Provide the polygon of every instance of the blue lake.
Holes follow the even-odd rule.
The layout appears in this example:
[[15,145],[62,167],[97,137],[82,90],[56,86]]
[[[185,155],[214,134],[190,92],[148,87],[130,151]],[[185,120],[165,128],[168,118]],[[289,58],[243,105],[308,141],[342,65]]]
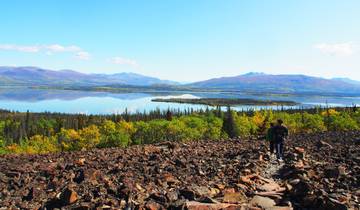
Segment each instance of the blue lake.
[[[335,97],[313,96],[287,96],[253,95],[237,93],[215,93],[211,92],[205,93],[185,92],[157,93],[116,93],[98,92],[80,91],[58,90],[25,89],[21,88],[0,88],[0,109],[5,109],[15,111],[20,111],[43,112],[47,111],[52,112],[73,113],[96,114],[105,114],[122,113],[126,109],[130,112],[144,112],[158,109],[162,110],[171,109],[178,109],[182,110],[190,108],[197,109],[206,109],[207,105],[180,104],[174,103],[152,102],[151,100],[155,98],[171,98],[175,97],[190,98],[200,98],[204,97],[209,98],[250,98],[268,100],[291,100],[301,103],[300,107],[310,107],[318,105],[341,106],[350,106],[354,104],[360,105],[360,97]],[[253,109],[270,108],[277,109],[282,107],[246,106],[238,106],[233,108],[237,110]]]

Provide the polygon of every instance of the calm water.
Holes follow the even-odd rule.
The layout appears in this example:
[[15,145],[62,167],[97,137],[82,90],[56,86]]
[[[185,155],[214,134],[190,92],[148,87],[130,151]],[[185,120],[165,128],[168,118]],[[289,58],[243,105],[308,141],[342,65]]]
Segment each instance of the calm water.
[[[283,96],[267,96],[225,93],[188,93],[184,92],[162,93],[118,93],[92,92],[82,91],[50,90],[19,89],[0,88],[0,108],[15,111],[22,111],[43,112],[48,111],[52,112],[73,113],[98,114],[105,114],[122,113],[127,109],[131,112],[141,111],[140,112],[153,110],[158,108],[162,110],[171,109],[178,109],[183,110],[188,108],[199,109],[204,109],[208,106],[202,105],[182,104],[172,103],[152,102],[152,98],[171,98],[175,97],[192,98],[210,97],[219,98],[249,98],[275,100],[290,100],[302,103],[301,106],[306,107],[310,107],[316,105],[325,105],[327,103],[332,106],[348,106],[354,104],[360,105],[360,97],[330,97],[308,96],[293,96],[289,97]],[[250,106],[239,106],[234,108],[238,110],[253,108],[257,109],[270,107]],[[271,107],[274,109],[281,107]]]

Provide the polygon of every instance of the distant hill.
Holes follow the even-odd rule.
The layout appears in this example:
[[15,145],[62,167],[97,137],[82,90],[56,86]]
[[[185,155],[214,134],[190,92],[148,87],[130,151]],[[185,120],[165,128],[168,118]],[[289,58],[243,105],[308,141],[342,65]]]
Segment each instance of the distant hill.
[[39,68],[37,67],[0,67],[0,85],[18,85],[31,86],[35,85],[54,86],[60,85],[69,86],[81,86],[104,85],[130,85],[139,86],[162,85],[173,85],[178,83],[171,81],[163,80],[156,78],[133,73],[102,74],[86,74],[71,70],[63,70],[57,71]]
[[188,84],[190,87],[199,88],[221,89],[228,90],[248,91],[257,92],[265,92],[288,93],[356,93],[360,93],[360,84],[351,83],[348,81],[333,79],[327,79],[303,75],[272,75],[268,74],[251,72],[247,74],[231,77],[226,77],[216,78]]
[[359,85],[360,85],[360,81],[354,80],[347,78],[333,78],[332,80],[345,82],[350,84]]
[[133,73],[99,74],[88,74],[82,73],[72,70],[61,70],[57,71],[33,67],[0,67],[0,86],[45,86],[76,87],[86,87],[92,90],[92,87],[105,86],[111,88],[121,88],[130,89],[140,85],[146,89],[150,86],[158,90],[186,90],[190,91],[194,89],[208,90],[211,89],[218,90],[241,91],[264,93],[311,93],[351,95],[355,94],[360,95],[360,82],[346,78],[341,78],[327,79],[303,75],[274,75],[262,73],[252,72],[242,75],[230,77],[223,77],[211,79],[183,85],[173,81],[163,80],[156,78]]

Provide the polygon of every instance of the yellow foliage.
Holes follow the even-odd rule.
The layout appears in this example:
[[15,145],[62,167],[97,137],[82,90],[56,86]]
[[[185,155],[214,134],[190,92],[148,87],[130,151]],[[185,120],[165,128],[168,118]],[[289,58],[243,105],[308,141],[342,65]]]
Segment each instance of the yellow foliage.
[[326,111],[324,111],[320,114],[323,116],[336,116],[340,114],[340,112],[339,112],[334,109],[329,109]]
[[101,129],[101,133],[106,135],[112,133],[116,130],[116,125],[113,121],[107,120],[105,120],[102,124]]
[[252,118],[252,121],[259,127],[261,127],[262,126],[264,122],[266,117],[262,112],[258,111],[257,110]]
[[24,147],[26,153],[47,153],[54,152],[58,151],[58,149],[55,138],[54,137],[50,137],[39,135],[35,135],[30,138],[28,142],[28,145]]
[[136,130],[134,126],[133,127],[133,123],[124,121],[123,119],[122,121],[118,122],[116,126],[117,128],[118,129],[119,129],[131,135],[131,134],[135,133]]
[[20,152],[20,153],[31,154],[36,154],[41,152],[38,152],[35,148],[28,146],[26,146],[22,148]]
[[11,153],[20,153],[19,146],[16,144],[12,144],[6,147],[6,149]]
[[79,144],[80,142],[80,148],[87,148],[87,149],[95,147],[100,141],[100,132],[97,126],[95,125],[91,125],[79,131],[79,134],[81,137]]
[[75,150],[80,149],[79,146],[80,141],[81,139],[79,133],[73,129],[63,129],[63,127],[58,135],[59,142],[61,146],[64,150]]
[[72,129],[68,129],[70,130],[67,130],[67,134],[68,138],[75,140],[76,140],[80,139],[80,135],[79,134],[76,130]]

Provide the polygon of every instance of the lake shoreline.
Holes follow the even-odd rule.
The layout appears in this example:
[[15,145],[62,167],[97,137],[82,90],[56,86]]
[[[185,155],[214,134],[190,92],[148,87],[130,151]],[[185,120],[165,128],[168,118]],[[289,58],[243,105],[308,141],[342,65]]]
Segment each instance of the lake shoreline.
[[243,105],[252,106],[296,106],[301,104],[293,101],[271,100],[263,100],[244,98],[156,98],[151,100],[153,102],[175,103],[186,104],[198,104],[212,106],[239,106]]
[[81,91],[90,92],[120,93],[180,93],[217,93],[236,94],[234,95],[241,94],[257,96],[259,95],[264,96],[307,96],[330,97],[360,97],[360,94],[333,92],[335,93],[313,92],[285,91],[269,91],[265,92],[261,91],[239,90],[233,89],[203,88],[194,88],[186,86],[176,87],[178,86],[135,86],[131,85],[117,86],[23,86],[19,85],[15,86],[4,86],[0,85],[0,89],[22,89],[55,90]]

